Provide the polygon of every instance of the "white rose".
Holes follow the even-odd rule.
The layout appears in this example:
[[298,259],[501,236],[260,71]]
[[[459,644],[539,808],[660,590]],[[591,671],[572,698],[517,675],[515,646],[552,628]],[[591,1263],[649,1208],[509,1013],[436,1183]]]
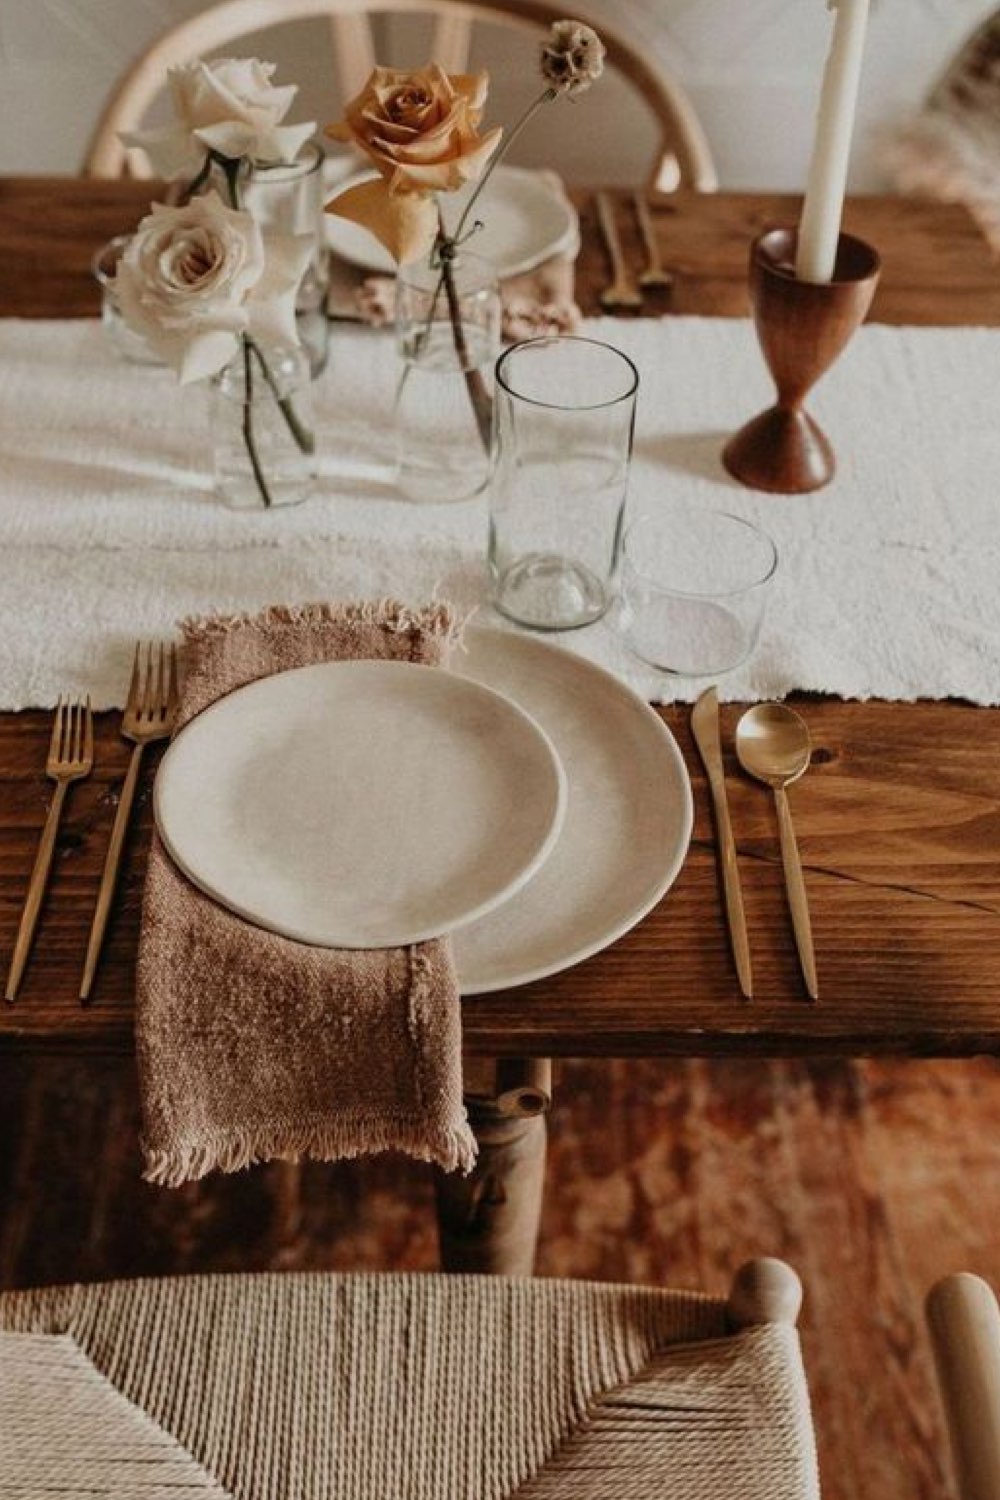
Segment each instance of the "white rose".
[[167,179],[198,171],[209,149],[231,159],[247,157],[262,163],[291,162],[314,131],[314,122],[293,126],[281,126],[298,90],[296,85],[277,87],[270,82],[276,65],[253,59],[225,59],[177,66],[167,71],[177,121],[164,128],[120,133],[124,145],[144,149],[157,176]]
[[221,370],[237,352],[240,335],[247,334],[260,344],[296,345],[295,296],[313,247],[313,237],[264,234],[250,213],[228,209],[216,193],[209,193],[180,208],[153,205],[151,214],[142,221],[120,261],[114,284],[124,322],[147,341],[156,354],[176,369],[182,384],[204,378]]

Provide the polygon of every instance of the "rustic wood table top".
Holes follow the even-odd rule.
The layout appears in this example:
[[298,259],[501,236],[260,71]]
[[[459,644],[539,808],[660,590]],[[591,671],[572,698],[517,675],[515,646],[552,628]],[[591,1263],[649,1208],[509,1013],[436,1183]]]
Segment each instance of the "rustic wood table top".
[[[783,891],[777,833],[768,794],[741,775],[730,749],[738,707],[723,709],[728,780],[753,954],[756,998],[741,1000],[728,948],[706,789],[683,709],[663,710],[691,771],[697,815],[689,858],[673,890],[650,916],[612,948],[564,974],[521,989],[465,1000],[464,1023],[468,1051],[502,1056],[696,1054],[957,1055],[1000,1050],[1000,713],[956,703],[853,703],[810,696],[796,700],[809,721],[815,748],[813,767],[792,796],[810,897],[822,990],[819,1004],[808,1003],[801,984]],[[151,757],[92,1007],[83,1011],[75,1000],[91,914],[128,752],[111,714],[98,719],[96,772],[71,791],[48,900],[24,986],[15,1006],[0,1006],[0,1047],[122,1051],[130,1047],[136,941],[150,816]],[[89,257],[104,240],[131,227],[149,200],[149,185],[43,178],[0,180],[0,316],[88,316],[98,310]],[[850,203],[845,225],[880,248],[885,269],[872,316],[887,322],[1000,325],[1000,274],[970,218],[961,209],[872,197]],[[655,205],[656,228],[676,285],[643,311],[736,316],[746,312],[745,267],[748,240],[763,224],[795,220],[797,200],[773,195],[681,195]],[[49,714],[0,714],[0,967],[6,970],[50,786],[43,775]],[[608,271],[588,195],[580,195],[584,239],[579,271],[580,304],[591,313]],[[626,253],[639,261],[638,231],[624,196],[619,211]]]

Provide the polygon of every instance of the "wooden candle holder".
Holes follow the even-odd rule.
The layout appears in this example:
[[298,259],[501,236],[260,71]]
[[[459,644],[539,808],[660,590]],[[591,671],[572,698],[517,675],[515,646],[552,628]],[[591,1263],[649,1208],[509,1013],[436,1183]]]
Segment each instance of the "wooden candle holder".
[[842,233],[839,239],[833,280],[820,285],[799,280],[794,271],[797,229],[776,227],[758,237],[751,246],[749,279],[752,308],[759,341],[777,389],[777,403],[747,423],[728,441],[722,455],[726,470],[744,485],[761,491],[790,494],[810,492],[828,483],[835,473],[835,456],[829,440],[802,405],[810,390],[839,355],[870,309],[880,271],[878,252],[862,240]]

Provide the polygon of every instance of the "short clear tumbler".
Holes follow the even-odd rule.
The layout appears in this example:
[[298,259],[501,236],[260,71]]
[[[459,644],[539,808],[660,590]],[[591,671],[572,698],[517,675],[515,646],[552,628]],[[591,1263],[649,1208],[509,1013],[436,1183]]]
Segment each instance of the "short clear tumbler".
[[758,527],[743,518],[705,506],[660,496],[646,513],[631,520],[624,534],[619,623],[634,654],[665,673],[691,677],[718,676],[735,668],[750,656],[758,641],[770,588],[778,564],[774,542]]
[[581,627],[603,616],[613,599],[631,454],[638,374],[631,360],[611,346],[586,338],[539,338],[511,347],[496,366],[494,470],[491,483],[489,557],[495,607],[510,618],[541,631]]

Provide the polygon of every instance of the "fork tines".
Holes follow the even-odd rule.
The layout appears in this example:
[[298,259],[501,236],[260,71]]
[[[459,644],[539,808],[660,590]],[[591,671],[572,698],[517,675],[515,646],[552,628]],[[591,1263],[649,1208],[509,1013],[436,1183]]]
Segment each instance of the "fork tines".
[[126,713],[132,713],[148,723],[157,717],[171,718],[176,712],[179,699],[176,644],[171,643],[169,647],[162,641],[157,644],[149,640],[143,652],[143,642],[136,643],[131,677],[127,696]]
[[93,720],[90,698],[72,701],[60,695],[55,711],[47,761],[47,774],[55,778],[56,772],[48,767],[63,765],[81,765],[88,761],[87,770],[92,769],[93,755]]

